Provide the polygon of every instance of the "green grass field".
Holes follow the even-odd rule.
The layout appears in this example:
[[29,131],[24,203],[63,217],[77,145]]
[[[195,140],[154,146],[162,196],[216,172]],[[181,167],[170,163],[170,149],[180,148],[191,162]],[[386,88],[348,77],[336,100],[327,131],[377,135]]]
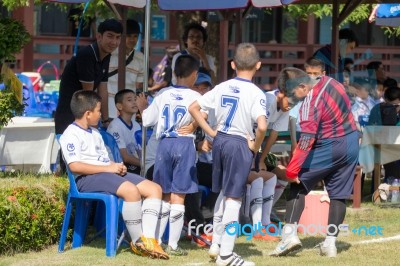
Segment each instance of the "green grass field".
[[[369,197],[365,197],[360,209],[352,209],[349,201],[347,213],[344,223],[349,224],[350,229],[364,227],[381,226],[383,236],[366,235],[363,229],[360,235],[350,232],[348,236],[340,235],[337,242],[338,254],[336,258],[321,257],[314,247],[324,239],[322,235],[304,237],[300,235],[304,248],[296,254],[285,257],[274,258],[267,255],[275,248],[276,243],[256,240],[246,241],[244,236],[239,237],[236,242],[235,251],[247,259],[253,261],[258,265],[341,265],[400,265],[398,257],[400,244],[400,207],[382,207],[372,204]],[[119,249],[116,258],[109,258],[105,256],[105,239],[99,238],[77,249],[70,249],[70,243],[67,244],[63,253],[58,253],[56,244],[38,252],[32,252],[0,257],[0,266],[7,265],[68,265],[72,266],[79,265],[102,265],[106,266],[121,265],[137,265],[141,266],[150,265],[174,266],[183,265],[216,265],[209,258],[205,249],[199,248],[186,240],[181,240],[180,245],[189,251],[189,255],[185,257],[172,257],[169,261],[153,260],[136,256],[126,246]],[[284,210],[284,199],[278,202],[278,211]],[[369,181],[364,188],[364,195],[368,195]],[[11,185],[7,179],[3,179],[2,186]],[[13,182],[21,182],[14,179]]]

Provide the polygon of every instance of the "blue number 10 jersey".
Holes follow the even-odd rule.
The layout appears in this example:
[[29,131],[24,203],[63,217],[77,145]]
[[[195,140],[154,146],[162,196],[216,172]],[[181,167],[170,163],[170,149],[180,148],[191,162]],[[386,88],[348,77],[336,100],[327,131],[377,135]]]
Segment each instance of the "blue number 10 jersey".
[[[190,105],[202,95],[197,92],[186,87],[176,86],[172,86],[163,89],[158,93],[149,107],[142,113],[142,122],[144,127],[152,126],[157,123],[156,132],[156,138],[158,139],[166,137],[176,137],[179,135],[176,130],[191,123],[193,119],[188,110]],[[193,133],[185,136],[195,137]]]

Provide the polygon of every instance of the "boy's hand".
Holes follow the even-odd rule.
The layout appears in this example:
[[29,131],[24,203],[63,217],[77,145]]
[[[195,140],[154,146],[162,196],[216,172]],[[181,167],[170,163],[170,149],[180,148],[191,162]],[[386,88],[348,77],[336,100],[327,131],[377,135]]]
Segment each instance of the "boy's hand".
[[208,152],[212,150],[212,142],[206,139],[204,139],[204,140],[198,143],[199,150],[203,151],[204,152]]
[[288,182],[293,183],[300,184],[300,181],[298,177],[294,178],[296,179],[288,178],[286,178]]
[[251,139],[250,135],[247,135],[247,140],[249,149],[253,151],[255,153],[259,152],[258,151],[259,147],[255,147],[255,141],[252,139]]
[[136,105],[137,105],[140,112],[142,113],[144,109],[145,110],[148,106],[148,103],[147,98],[144,93],[139,93],[141,94],[137,95],[136,100]]
[[127,170],[126,166],[121,162],[122,163],[119,163],[111,162],[110,169],[111,167],[112,173],[113,173],[117,174],[121,176],[124,176],[126,174]]
[[189,123],[191,124],[182,127],[177,130],[177,132],[181,135],[186,135],[190,134],[194,132],[196,128],[195,128],[193,123]]
[[258,167],[259,171],[266,171],[267,169],[266,164],[263,162],[265,161],[260,159],[259,164],[259,169]]

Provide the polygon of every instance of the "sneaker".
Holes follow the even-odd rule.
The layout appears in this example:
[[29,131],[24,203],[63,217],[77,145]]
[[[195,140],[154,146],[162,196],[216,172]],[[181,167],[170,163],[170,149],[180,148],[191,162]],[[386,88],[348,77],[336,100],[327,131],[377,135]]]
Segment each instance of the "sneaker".
[[208,252],[209,256],[213,259],[215,260],[218,256],[220,251],[220,246],[218,244],[214,243],[210,246],[210,248]]
[[192,236],[191,243],[194,244],[195,244],[200,247],[210,247],[212,240],[212,235],[202,234],[201,233],[200,237],[194,235],[190,235]]
[[147,238],[143,236],[136,242],[136,248],[140,249],[141,252],[146,253],[147,253],[149,257],[153,258],[168,260],[169,258],[168,254],[164,251],[160,245],[159,245],[157,240],[153,238]]
[[186,256],[188,254],[187,251],[178,246],[176,249],[174,249],[170,246],[168,245],[166,249],[165,248],[165,252],[169,255],[176,256]]
[[217,265],[220,266],[230,265],[231,266],[255,266],[255,263],[253,262],[243,260],[243,258],[235,253],[232,253],[232,255],[225,259],[223,259],[218,255],[216,262]]
[[294,236],[289,236],[284,240],[282,239],[278,244],[274,251],[269,254],[271,256],[284,256],[291,252],[301,249],[302,245],[297,235],[292,235]]
[[319,252],[321,256],[334,257],[338,256],[337,255],[337,249],[335,245],[331,245],[325,246],[324,247],[323,242],[318,245],[319,249]]

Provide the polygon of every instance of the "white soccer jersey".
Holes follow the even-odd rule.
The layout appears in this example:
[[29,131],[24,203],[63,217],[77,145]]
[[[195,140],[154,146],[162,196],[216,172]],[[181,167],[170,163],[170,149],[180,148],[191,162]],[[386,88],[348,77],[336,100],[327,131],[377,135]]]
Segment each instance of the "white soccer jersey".
[[[188,110],[189,105],[201,97],[201,94],[188,88],[180,86],[171,86],[161,90],[154,99],[148,108],[145,109],[142,115],[142,123],[144,127],[148,127],[156,125],[156,138],[159,139],[165,137],[176,137],[179,135],[176,130],[191,123],[193,119]],[[194,134],[184,135],[195,138]]]
[[67,164],[74,162],[80,162],[95,165],[110,165],[110,159],[105,145],[101,135],[96,128],[91,127],[86,130],[73,123],[65,130],[60,139],[60,144],[63,154],[65,160]]
[[267,106],[269,105],[268,114],[269,117],[268,120],[269,123],[268,128],[277,131],[277,132],[286,131],[288,130],[289,118],[289,112],[284,112],[281,110],[278,111],[277,106],[277,100],[276,96],[279,92],[279,90],[274,90],[264,93],[266,94]]
[[111,122],[107,128],[107,132],[113,136],[117,143],[119,149],[127,149],[128,154],[137,158],[140,158],[139,155],[141,149],[136,141],[135,136],[135,132],[141,130],[141,126],[132,118],[132,125],[128,126],[119,116]]
[[267,115],[267,104],[265,94],[255,85],[251,81],[239,78],[233,78],[218,85],[212,90],[203,95],[198,101],[201,108],[207,111],[211,109],[215,109],[215,115],[217,122],[217,129],[218,131],[233,135],[238,135],[246,138],[248,133],[254,139],[253,126],[258,117]]

